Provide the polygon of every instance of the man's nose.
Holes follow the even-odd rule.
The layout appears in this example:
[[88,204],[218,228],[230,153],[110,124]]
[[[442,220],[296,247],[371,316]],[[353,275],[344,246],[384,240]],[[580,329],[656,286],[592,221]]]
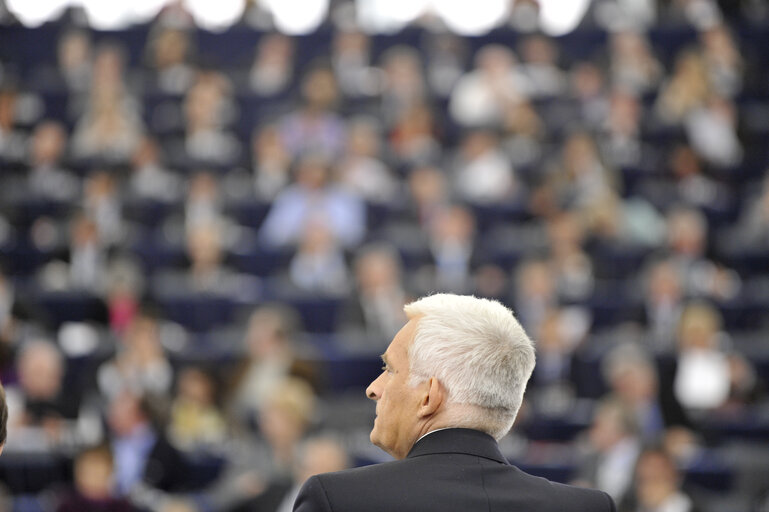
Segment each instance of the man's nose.
[[378,382],[381,376],[381,375],[370,383],[366,390],[366,396],[370,399],[374,400],[378,400],[380,395],[378,389]]

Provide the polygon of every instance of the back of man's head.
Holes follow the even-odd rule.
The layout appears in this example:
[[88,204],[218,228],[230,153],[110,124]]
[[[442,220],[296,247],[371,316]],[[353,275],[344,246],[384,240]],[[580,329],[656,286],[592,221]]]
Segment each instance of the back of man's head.
[[406,305],[405,310],[409,318],[418,318],[415,338],[409,349],[410,379],[413,384],[434,375],[446,388],[448,395],[447,413],[451,414],[451,408],[459,406],[463,412],[452,419],[452,427],[464,427],[482,430],[499,439],[508,432],[522,403],[523,394],[535,364],[535,352],[533,344],[510,310],[498,302],[474,297],[437,293]]

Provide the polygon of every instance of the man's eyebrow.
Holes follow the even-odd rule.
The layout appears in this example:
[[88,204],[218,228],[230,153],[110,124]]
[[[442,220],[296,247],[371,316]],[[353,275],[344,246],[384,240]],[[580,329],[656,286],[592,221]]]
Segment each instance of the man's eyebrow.
[[387,358],[386,354],[382,354],[380,357],[381,360],[386,364],[388,364]]

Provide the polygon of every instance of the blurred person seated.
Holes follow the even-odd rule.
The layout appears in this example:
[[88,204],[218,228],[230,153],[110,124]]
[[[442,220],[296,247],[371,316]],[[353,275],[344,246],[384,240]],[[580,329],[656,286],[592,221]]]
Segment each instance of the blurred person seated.
[[756,400],[759,387],[755,370],[750,362],[741,354],[727,351],[725,335],[722,330],[723,319],[717,309],[707,303],[701,302],[692,302],[687,305],[682,313],[678,328],[678,351],[673,380],[673,389],[676,397],[685,408],[697,417],[701,417],[709,411],[717,410],[722,413],[739,415],[752,403]]
[[252,297],[256,286],[253,278],[236,273],[225,264],[225,238],[227,234],[224,222],[202,222],[190,225],[185,238],[185,249],[188,265],[186,270],[170,270],[159,274],[155,282],[155,290],[165,298],[189,295],[197,296],[206,295],[229,297],[234,300],[239,297]]
[[185,123],[184,156],[196,162],[204,162],[222,165],[235,163],[240,158],[242,149],[238,139],[229,127],[238,113],[233,101],[231,83],[225,75],[214,71],[199,71],[192,86],[188,90],[185,96],[183,106]]
[[108,311],[108,320],[111,331],[118,335],[123,335],[140,312],[140,304],[145,285],[145,281],[138,265],[129,259],[116,259],[112,261],[108,270],[107,280],[106,303]]
[[148,135],[141,140],[131,158],[132,171],[128,182],[130,194],[138,199],[156,201],[167,203],[173,203],[181,198],[182,188],[182,179],[163,165],[161,157],[161,149],[157,141]]
[[30,141],[29,162],[29,169],[22,197],[68,202],[74,201],[80,193],[80,183],[77,177],[67,170],[61,167],[61,162],[67,145],[67,134],[64,126],[55,121],[47,120],[38,124],[35,128]]
[[359,332],[384,341],[388,340],[398,331],[405,321],[403,306],[407,303],[408,296],[403,286],[400,256],[393,247],[384,244],[363,246],[356,254],[354,265],[356,292],[346,301],[342,316],[343,330],[351,332]]
[[737,235],[737,239],[741,242],[736,246],[743,247],[747,250],[764,250],[769,248],[769,172],[767,172],[762,182],[760,189],[759,194],[754,197],[743,211],[743,214],[735,228]]
[[735,271],[708,259],[706,254],[708,231],[707,219],[699,210],[687,207],[672,207],[667,216],[667,248],[679,274],[682,278],[686,296],[722,300],[727,300],[736,297],[741,288],[741,281],[739,276]]
[[402,214],[406,220],[425,230],[446,207],[450,200],[450,191],[448,181],[444,172],[436,166],[430,165],[419,165],[412,169],[407,179],[409,197],[404,206],[405,210]]
[[515,307],[516,316],[527,332],[534,332],[536,328],[542,324],[549,311],[556,307],[559,302],[555,277],[547,261],[540,258],[532,258],[521,261],[516,268],[514,274],[514,287],[511,299]]
[[90,90],[87,104],[75,127],[71,142],[73,155],[79,159],[95,159],[120,162],[127,162],[141,139],[143,127],[140,115],[140,109],[133,98],[128,94],[124,80],[124,56],[122,48],[112,45],[104,45],[98,49],[94,61]]
[[[608,192],[612,192],[617,188],[614,175],[603,162],[594,138],[589,132],[578,131],[569,135],[565,141],[559,155],[550,165],[543,186],[544,190],[540,194],[546,193],[558,208],[585,207]],[[552,206],[547,207],[552,210]]]
[[558,45],[551,39],[543,35],[538,34],[527,36],[521,44],[519,52],[523,61],[520,65],[521,71],[528,83],[527,89],[531,98],[538,98],[557,97],[565,91],[567,84],[566,75],[558,66],[559,52]]
[[343,294],[349,287],[349,279],[347,266],[341,248],[335,239],[333,234],[324,223],[310,220],[306,226],[296,252],[291,260],[289,268],[289,277],[292,284],[303,291],[313,294],[333,296]]
[[710,81],[707,75],[707,70],[702,56],[697,52],[689,50],[684,50],[677,55],[673,72],[661,87],[654,106],[656,115],[663,123],[673,125],[681,125],[694,110],[704,104],[711,91]]
[[228,414],[236,427],[247,428],[254,426],[258,412],[272,395],[276,387],[288,376],[296,376],[304,378],[310,382],[317,383],[317,368],[300,358],[297,337],[301,329],[299,317],[295,311],[283,305],[265,305],[256,309],[251,315],[244,338],[243,356],[231,374],[232,379],[229,385],[227,401]]
[[276,477],[283,478],[290,476],[292,468],[296,460],[298,445],[307,432],[314,419],[316,404],[316,397],[311,387],[305,380],[294,377],[289,377],[278,384],[260,412],[258,419],[260,434],[267,443],[270,453],[270,474]]
[[449,104],[449,111],[452,117],[459,125],[467,127],[490,127],[498,125],[501,121],[501,113],[505,111],[506,107],[526,99],[530,94],[530,84],[523,71],[517,67],[517,58],[511,50],[501,45],[489,44],[479,49],[475,56],[475,68],[460,78],[452,92]]
[[344,248],[357,245],[365,234],[366,211],[361,200],[341,188],[330,176],[329,162],[319,155],[304,156],[296,163],[296,181],[278,195],[260,229],[260,238],[269,245],[274,246],[295,245],[299,240],[309,220],[324,224]]
[[663,4],[666,9],[660,19],[665,20],[675,25],[689,25],[695,28],[700,28],[710,26],[718,22],[722,18],[722,13],[717,0],[674,0]]
[[371,38],[366,33],[355,28],[340,28],[334,32],[333,39],[331,43],[331,62],[342,95],[347,98],[363,98],[373,96],[380,86],[377,71],[372,65],[371,58]]
[[280,120],[279,129],[283,143],[293,158],[298,158],[308,154],[321,155],[329,159],[335,159],[342,153],[345,135],[345,123],[336,112],[339,95],[338,87],[333,71],[324,65],[316,65],[309,68],[302,79],[301,86],[301,103],[297,109]]
[[632,343],[624,343],[612,348],[602,361],[602,371],[605,382],[609,385],[612,397],[628,407],[635,415],[640,437],[646,442],[661,441],[667,428],[675,426],[689,428],[690,421],[679,403],[669,390],[661,388],[655,364],[643,347]]
[[743,87],[743,77],[745,65],[741,51],[728,25],[724,23],[715,23],[700,32],[700,43],[702,50],[702,54],[710,83],[718,94],[728,98],[735,98],[741,91]]
[[284,145],[277,126],[273,124],[267,124],[254,129],[251,141],[251,164],[253,176],[255,196],[259,199],[265,201],[273,201],[281,191],[289,185],[291,180],[291,156]]
[[217,394],[216,383],[208,371],[201,367],[189,366],[180,370],[177,378],[176,393],[171,405],[168,432],[169,441],[180,450],[189,451],[208,448],[218,448],[227,437],[227,427],[224,417],[217,404]]
[[114,487],[114,463],[113,456],[108,446],[96,446],[82,450],[74,459],[74,489],[60,498],[56,507],[56,512],[132,512],[136,510],[132,504],[123,497],[118,497]]
[[188,181],[187,194],[184,207],[185,223],[185,228],[188,235],[199,226],[215,224],[223,220],[222,193],[218,182],[213,172],[202,170],[194,173]]
[[600,402],[594,415],[592,424],[580,442],[575,485],[596,488],[607,492],[614,500],[619,501],[625,494],[632,484],[634,467],[641,449],[641,445],[635,413],[624,404],[614,399],[605,399]]
[[673,351],[678,327],[685,300],[685,292],[681,278],[673,261],[668,259],[662,259],[652,263],[646,271],[643,285],[644,293],[644,301],[643,322],[653,351],[665,353]]
[[439,126],[437,122],[435,113],[432,108],[425,103],[416,103],[404,109],[394,121],[388,137],[389,147],[397,163],[409,166],[429,164],[440,159],[441,153],[441,145],[438,137],[439,133]]
[[[46,290],[73,290],[87,292],[98,295],[104,291],[106,283],[105,279],[107,266],[108,252],[99,236],[98,224],[88,216],[81,212],[76,213],[69,226],[70,234],[68,239],[69,247],[65,249],[59,254],[54,253],[58,258],[48,263],[40,270],[38,278],[42,288]],[[39,228],[55,231],[51,233],[41,231],[41,236],[56,235],[54,226],[40,222]],[[46,237],[45,242],[50,242]]]
[[149,39],[146,45],[146,56],[150,69],[150,80],[153,89],[169,94],[180,95],[187,91],[194,79],[194,70],[190,62],[193,50],[189,32],[179,27],[165,26],[158,24],[151,29]]
[[72,28],[67,30],[58,38],[56,51],[57,69],[51,72],[51,76],[46,75],[46,79],[43,83],[54,83],[62,86],[68,91],[77,95],[85,93],[91,85],[92,65],[92,45],[90,36],[88,32],[79,28]]
[[423,70],[424,66],[421,55],[414,49],[405,45],[397,45],[386,50],[382,56],[380,65],[383,75],[381,98],[382,115],[386,124],[390,125],[413,107],[425,103],[429,93]]
[[72,387],[64,389],[65,363],[63,355],[53,343],[40,339],[29,341],[19,350],[16,360],[16,369],[18,376],[18,385],[7,387],[7,398],[9,410],[9,450],[48,450],[58,447],[67,446],[74,441],[74,424],[79,412],[80,398],[79,390]]
[[580,211],[590,245],[593,250],[619,248],[641,249],[658,247],[664,242],[666,227],[665,219],[648,201],[641,196],[636,196],[625,198],[614,192],[607,189],[604,193],[584,205]]
[[645,94],[656,90],[664,74],[664,70],[659,61],[654,54],[646,34],[632,29],[616,31],[610,37],[610,74],[615,87],[631,91],[636,94]]
[[290,483],[293,468],[297,462],[300,445],[313,421],[316,404],[316,398],[311,387],[305,380],[295,377],[288,377],[277,381],[270,394],[262,405],[257,416],[257,433],[237,431],[228,447],[227,464],[219,478],[206,493],[207,500],[215,510],[229,510],[238,505],[246,503],[262,494],[269,484]]
[[520,166],[524,167],[538,163],[543,156],[546,128],[543,120],[530,102],[522,102],[511,106],[505,110],[502,125],[501,146],[513,167]]
[[254,58],[248,76],[248,83],[251,90],[259,96],[265,97],[274,96],[286,92],[291,85],[294,77],[294,61],[295,45],[293,40],[288,36],[278,33],[267,33],[262,36],[258,42]]
[[19,122],[20,99],[21,95],[13,85],[2,84],[0,87],[0,162],[7,163],[20,163],[24,161],[27,141],[27,134],[18,126]]
[[271,481],[260,495],[233,508],[230,512],[292,512],[293,504],[302,484],[310,477],[317,474],[343,470],[350,467],[350,459],[343,446],[336,439],[329,437],[312,437],[301,443],[293,465],[291,478]]
[[164,395],[169,392],[173,378],[173,371],[161,344],[159,322],[148,309],[138,313],[127,327],[121,339],[115,357],[106,361],[98,368],[97,375],[98,388],[102,395],[111,399],[116,397],[127,391],[137,395],[148,393]]
[[424,47],[426,62],[426,76],[431,92],[442,99],[447,99],[450,95],[456,84],[463,74],[468,51],[468,46],[464,38],[450,32],[433,32],[429,31],[424,34],[426,41]]
[[602,152],[608,162],[613,166],[622,168],[633,167],[637,168],[645,165],[648,158],[646,153],[651,153],[650,148],[645,147],[642,142],[641,135],[643,112],[643,107],[635,93],[629,93],[619,88],[615,88],[612,92],[609,99],[609,110],[607,118],[601,127],[605,139],[601,144]]
[[112,397],[107,410],[108,439],[114,458],[114,478],[117,496],[126,497],[137,506],[155,509],[154,504],[161,496],[149,491],[178,492],[186,489],[189,481],[188,468],[181,455],[166,439],[159,417],[159,412],[155,410],[158,406],[151,397],[138,395],[126,390]]
[[[593,62],[585,61],[578,61],[571,66],[569,73],[569,85],[570,97],[577,103],[577,111],[574,113],[579,123],[590,128],[598,128],[604,123],[607,116],[609,107],[608,96],[608,78],[603,69]],[[556,118],[553,122],[570,123],[575,121],[571,118],[562,114],[560,118]]]
[[430,289],[455,292],[466,291],[471,284],[471,266],[475,252],[476,225],[474,216],[471,210],[463,206],[455,205],[447,208],[436,217],[432,222],[427,233],[429,248],[433,258],[432,277],[432,285]]
[[619,504],[619,510],[630,512],[696,512],[700,509],[682,488],[683,479],[680,475],[674,458],[661,447],[652,446],[643,450],[639,456],[636,464],[633,488]]
[[126,231],[122,215],[122,202],[119,192],[119,185],[114,175],[107,170],[94,170],[85,181],[83,193],[83,210],[85,214],[96,222],[100,242],[106,246],[120,245],[124,240]]
[[472,204],[485,205],[500,205],[513,203],[520,190],[520,184],[513,168],[500,146],[499,141],[492,131],[476,130],[467,134],[462,140],[455,164],[455,170],[453,178],[455,193],[459,198]]
[[337,179],[341,186],[353,194],[373,203],[387,205],[391,203],[399,191],[399,185],[388,167],[381,161],[382,145],[379,122],[375,119],[360,117],[349,120],[345,151],[337,167]]
[[736,105],[726,97],[715,94],[709,94],[701,105],[693,109],[687,117],[684,124],[689,141],[696,152],[712,165],[719,168],[733,168],[739,164],[743,158],[744,151],[737,132],[738,128],[738,114]]
[[674,145],[665,157],[667,170],[664,177],[657,179],[650,178],[643,181],[640,191],[646,197],[653,198],[654,203],[663,208],[668,208],[678,203],[682,203],[702,209],[719,212],[728,212],[731,200],[730,188],[708,176],[705,162],[689,144],[682,143]]
[[585,234],[583,221],[574,211],[565,211],[547,220],[546,230],[550,248],[549,265],[556,279],[556,285],[560,299],[571,302],[585,300],[591,296],[595,283],[595,277],[592,262],[582,248]]
[[580,325],[580,321],[572,318],[567,309],[552,309],[547,312],[539,324],[533,331],[537,337],[537,364],[531,380],[533,395],[537,397],[533,402],[538,411],[547,416],[556,416],[568,414],[572,409],[577,392],[573,372],[573,353],[582,342],[587,332],[588,325]]

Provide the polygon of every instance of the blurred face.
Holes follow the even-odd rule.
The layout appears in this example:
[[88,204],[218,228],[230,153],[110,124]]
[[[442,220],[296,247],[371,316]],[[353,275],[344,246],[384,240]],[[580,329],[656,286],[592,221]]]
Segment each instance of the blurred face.
[[646,507],[656,507],[660,505],[672,494],[676,491],[676,481],[677,483],[676,471],[668,458],[663,455],[658,453],[651,452],[642,455],[638,461],[636,477],[638,498],[641,504]]
[[83,455],[76,463],[75,472],[75,479],[78,490],[85,496],[92,499],[103,499],[111,496],[112,476],[112,464],[110,458],[105,455],[97,453]]
[[408,382],[410,367],[407,350],[413,341],[416,331],[417,319],[408,320],[406,325],[398,332],[382,357],[384,364],[383,372],[369,386],[366,391],[368,397],[376,402],[376,418],[370,436],[371,442],[398,459],[405,458],[418,437],[418,411],[420,403],[419,387],[411,387]]

